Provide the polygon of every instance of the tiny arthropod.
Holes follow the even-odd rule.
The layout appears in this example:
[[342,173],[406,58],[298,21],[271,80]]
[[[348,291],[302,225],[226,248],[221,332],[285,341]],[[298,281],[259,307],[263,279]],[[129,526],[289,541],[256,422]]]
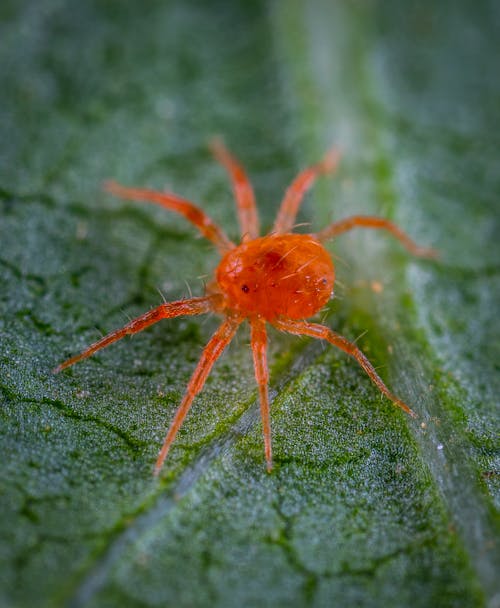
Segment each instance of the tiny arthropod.
[[217,247],[222,257],[205,295],[163,304],[138,317],[94,343],[81,353],[60,364],[54,371],[59,372],[127,335],[134,334],[163,319],[214,312],[225,318],[205,347],[166,435],[153,471],[158,474],[170,448],[197,394],[201,391],[213,365],[233,338],[240,324],[246,319],[250,323],[251,343],[256,381],[258,385],[267,471],[272,469],[271,431],[269,409],[266,323],[283,331],[328,341],[354,358],[384,395],[409,415],[415,416],[414,412],[388,389],[367,358],[357,346],[325,326],[305,320],[323,308],[333,293],[335,274],[333,261],[322,243],[356,227],[386,230],[399,240],[408,251],[419,257],[435,257],[435,250],[417,246],[401,229],[386,219],[370,216],[355,215],[335,222],[317,233],[303,234],[293,233],[295,218],[304,195],[319,175],[333,172],[339,160],[339,151],[333,147],[320,162],[300,172],[286,192],[271,232],[265,236],[259,237],[259,221],[252,187],[244,170],[236,159],[218,139],[211,144],[214,155],[227,171],[232,182],[241,232],[241,244],[234,244],[219,226],[194,204],[171,193],[125,187],[111,181],[104,186],[108,192],[127,199],[152,202],[182,215]]

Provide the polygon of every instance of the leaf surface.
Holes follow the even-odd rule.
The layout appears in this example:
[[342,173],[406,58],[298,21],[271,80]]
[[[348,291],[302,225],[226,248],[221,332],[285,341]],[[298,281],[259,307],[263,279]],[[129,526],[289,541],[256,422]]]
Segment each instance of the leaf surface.
[[[293,0],[287,3],[118,1],[77,3],[41,0],[37,3],[5,1],[1,7],[0,196],[0,439],[4,456],[0,480],[0,604],[10,607],[52,606],[497,606],[499,471],[498,434],[499,354],[498,173],[500,87],[497,74],[499,8],[495,3],[429,2],[407,7],[394,0],[366,3]],[[237,225],[228,179],[207,152],[207,140],[219,132],[247,167],[256,189],[263,228],[270,228],[284,189],[300,168],[317,160],[334,141],[344,157],[336,179],[321,179],[298,218],[316,228],[353,213],[381,214],[397,222],[420,243],[440,248],[440,262],[414,261],[391,240],[376,232],[355,231],[332,244],[339,282],[324,322],[360,345],[394,391],[419,412],[414,422],[381,397],[353,360],[323,345],[272,332],[270,347],[274,472],[266,474],[247,329],[243,330],[214,369],[176,441],[159,482],[150,476],[157,451],[202,349],[219,322],[207,316],[161,323],[54,377],[50,369],[100,336],[162,302],[200,293],[218,261],[217,253],[179,218],[151,206],[111,199],[99,186],[109,177],[128,185],[168,188],[198,203],[236,239]]]

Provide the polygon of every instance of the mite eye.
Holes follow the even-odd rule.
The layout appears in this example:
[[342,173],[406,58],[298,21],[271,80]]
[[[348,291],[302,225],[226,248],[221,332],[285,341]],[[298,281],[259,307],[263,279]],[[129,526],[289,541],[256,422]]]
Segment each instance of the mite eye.
[[249,291],[249,287],[247,285],[243,285],[242,288],[241,288],[244,293],[248,293]]

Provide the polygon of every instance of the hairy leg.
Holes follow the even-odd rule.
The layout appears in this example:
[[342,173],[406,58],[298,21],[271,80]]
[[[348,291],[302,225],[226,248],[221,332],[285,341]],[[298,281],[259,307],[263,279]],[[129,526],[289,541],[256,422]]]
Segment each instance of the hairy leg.
[[212,310],[214,300],[214,296],[208,296],[177,301],[163,304],[134,319],[123,327],[112,332],[91,345],[81,353],[68,359],[52,370],[56,373],[92,355],[99,350],[120,339],[127,335],[131,335],[139,332],[151,325],[163,319],[171,318],[188,315],[196,315],[206,313]]
[[338,235],[357,227],[365,228],[380,229],[386,230],[399,240],[407,250],[415,256],[431,258],[437,257],[438,253],[435,249],[422,247],[418,246],[410,237],[391,221],[379,217],[356,215],[335,222],[325,228],[315,235],[321,242],[323,242]]
[[267,338],[265,320],[259,318],[255,318],[251,320],[251,344],[253,356],[255,375],[259,390],[260,405],[262,421],[266,463],[268,472],[272,471],[272,456],[271,433],[269,407],[268,386],[269,376],[267,360]]
[[245,171],[239,162],[228,150],[221,139],[215,137],[211,142],[211,149],[215,157],[225,168],[229,174],[232,182],[237,208],[238,218],[240,226],[242,241],[254,239],[259,236],[259,220],[252,186]]
[[311,187],[316,179],[319,175],[334,172],[340,158],[340,153],[337,148],[333,148],[328,151],[320,162],[312,166],[307,168],[298,174],[286,192],[277,215],[272,232],[276,234],[282,234],[290,232],[292,230],[299,207],[307,190]]
[[174,440],[189,410],[196,395],[201,391],[210,372],[215,362],[232,339],[241,321],[240,319],[228,318],[221,324],[204,349],[196,368],[192,375],[183,398],[174,416],[157,459],[154,470],[154,474],[158,475],[172,443]]
[[113,181],[109,181],[104,183],[104,189],[114,195],[130,200],[151,202],[159,205],[169,210],[176,212],[184,217],[196,227],[203,236],[214,243],[222,254],[235,246],[220,227],[206,214],[198,207],[189,201],[169,192],[160,192],[143,188],[131,188],[125,187]]
[[413,417],[417,415],[400,399],[391,393],[377,373],[371,363],[357,346],[325,326],[319,324],[302,321],[288,320],[275,321],[274,325],[279,329],[297,335],[305,335],[320,339],[326,340],[356,359],[359,364],[382,393],[394,403],[394,404]]

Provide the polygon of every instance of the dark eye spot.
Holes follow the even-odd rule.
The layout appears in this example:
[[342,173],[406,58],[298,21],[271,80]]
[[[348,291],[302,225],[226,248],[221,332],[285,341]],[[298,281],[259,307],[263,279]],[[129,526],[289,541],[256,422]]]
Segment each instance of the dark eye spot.
[[327,284],[327,280],[328,279],[324,278],[322,280],[323,285],[326,285]]
[[248,293],[249,291],[249,287],[247,285],[243,285],[242,288],[241,288],[244,293]]

